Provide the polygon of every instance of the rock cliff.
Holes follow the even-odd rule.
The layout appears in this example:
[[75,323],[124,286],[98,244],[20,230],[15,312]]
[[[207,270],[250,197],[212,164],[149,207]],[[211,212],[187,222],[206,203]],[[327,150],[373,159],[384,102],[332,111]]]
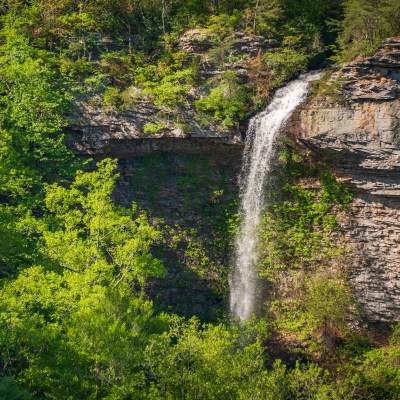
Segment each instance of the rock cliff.
[[326,161],[343,183],[351,188],[355,197],[350,209],[342,218],[341,225],[353,258],[348,260],[350,267],[349,274],[364,315],[368,320],[381,322],[400,321],[400,98],[400,38],[390,38],[385,41],[374,56],[358,60],[343,67],[340,71],[333,74],[328,84],[335,88],[331,96],[316,95],[301,108],[292,119],[289,129],[292,134],[315,153],[317,157]]
[[[90,98],[83,98],[75,103],[75,107],[69,118],[70,122],[68,129],[71,147],[84,154],[112,154],[127,155],[148,153],[157,150],[166,150],[177,149],[191,153],[205,150],[207,146],[231,145],[241,147],[246,128],[238,125],[222,131],[218,126],[203,126],[197,120],[194,102],[210,89],[206,84],[201,88],[191,90],[190,99],[179,111],[181,120],[185,121],[183,129],[176,124],[165,122],[165,126],[156,133],[146,133],[145,126],[158,120],[160,115],[171,114],[171,110],[164,111],[163,107],[157,106],[142,95],[140,89],[132,87],[127,90],[132,104],[123,111],[104,109],[100,93]],[[223,74],[228,70],[233,71],[240,81],[247,82],[249,78],[249,59],[267,51],[272,52],[277,51],[279,45],[277,41],[253,35],[247,35],[237,32],[227,37],[222,45],[219,39],[204,29],[194,29],[186,32],[180,39],[179,46],[181,50],[197,60],[199,67],[199,75],[206,82],[210,78]]]
[[[332,74],[327,84],[332,93],[315,94],[291,118],[287,131],[311,150],[317,158],[324,160],[341,181],[352,189],[355,198],[349,209],[341,217],[341,227],[351,254],[348,260],[349,276],[365,318],[372,322],[400,322],[400,38],[390,38],[385,41],[373,57],[358,59]],[[173,223],[177,217],[185,228],[195,225],[199,216],[198,212],[186,212],[185,200],[189,193],[180,183],[191,179],[193,161],[190,157],[199,157],[210,166],[208,195],[198,202],[197,211],[213,204],[213,196],[220,191],[221,181],[229,190],[228,198],[232,200],[237,189],[237,175],[239,171],[245,126],[224,133],[213,127],[205,128],[197,125],[190,105],[184,112],[192,131],[184,133],[178,129],[167,129],[151,136],[144,134],[144,125],[153,121],[158,110],[144,100],[138,102],[134,108],[123,112],[106,114],[102,109],[85,102],[78,104],[69,127],[71,145],[82,153],[102,157],[106,155],[120,158],[121,177],[116,195],[120,204],[127,204],[134,198],[143,208],[156,210],[155,215]],[[185,278],[185,264],[179,261],[181,272],[176,267],[180,254],[168,254],[167,259],[170,271],[166,281],[152,283],[151,291],[166,305],[186,304],[188,315],[194,312],[208,319],[211,308],[222,304],[222,296],[213,294],[198,280]],[[265,51],[274,51],[278,43],[257,37],[234,34],[228,49],[234,57],[230,66],[241,79],[246,79],[246,58]],[[204,76],[211,76],[221,72],[221,65],[217,66],[208,58],[214,44],[213,40],[202,31],[192,30],[180,39],[182,50],[199,57]],[[153,178],[146,176],[142,187],[132,188],[138,172],[142,171],[146,153],[163,165],[158,171],[164,173],[161,183],[159,172]],[[173,164],[163,164],[163,157],[172,157]],[[148,168],[151,174],[155,167],[152,163]],[[209,227],[203,226],[205,237]]]

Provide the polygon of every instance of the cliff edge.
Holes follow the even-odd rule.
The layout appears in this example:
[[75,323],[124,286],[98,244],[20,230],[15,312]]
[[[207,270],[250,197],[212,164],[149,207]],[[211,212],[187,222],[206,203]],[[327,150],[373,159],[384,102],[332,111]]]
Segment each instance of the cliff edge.
[[290,133],[330,165],[331,169],[344,184],[352,189],[355,197],[349,211],[342,218],[341,225],[351,253],[349,276],[365,318],[372,322],[387,322],[400,321],[400,36],[385,40],[375,55],[367,58],[359,58],[332,75],[325,86],[331,88],[331,94],[317,93],[296,113],[289,126]]

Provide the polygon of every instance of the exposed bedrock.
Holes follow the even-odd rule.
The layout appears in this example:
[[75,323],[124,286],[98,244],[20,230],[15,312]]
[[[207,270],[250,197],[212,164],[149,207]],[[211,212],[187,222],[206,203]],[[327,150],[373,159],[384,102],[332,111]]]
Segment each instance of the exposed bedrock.
[[192,118],[190,110],[186,116],[187,121],[191,123],[191,132],[184,133],[178,129],[167,129],[155,134],[144,134],[144,126],[157,120],[155,108],[145,102],[139,103],[135,109],[113,114],[105,114],[101,108],[92,106],[83,102],[78,104],[75,112],[71,117],[71,122],[67,130],[71,147],[81,153],[89,155],[98,155],[117,154],[121,156],[128,155],[128,156],[144,154],[155,151],[167,151],[176,150],[191,153],[201,151],[207,151],[219,146],[232,145],[238,147],[242,147],[242,139],[240,130],[235,128],[223,133],[215,128],[207,128],[199,126]]
[[[341,226],[352,254],[348,259],[350,278],[366,319],[372,322],[400,321],[400,50],[400,38],[387,39],[375,55],[346,65],[330,78],[340,90],[332,96],[314,96],[295,113],[288,124],[288,131],[314,152],[317,157],[327,162],[339,178],[353,190],[355,198],[349,209],[341,218]],[[72,147],[84,154],[100,158],[109,156],[121,158],[120,169],[122,174],[116,194],[120,203],[127,204],[134,198],[141,206],[172,223],[176,217],[186,229],[197,224],[199,215],[198,210],[213,208],[214,196],[220,192],[223,184],[226,198],[232,199],[237,188],[237,177],[240,167],[245,126],[224,133],[213,127],[205,128],[198,125],[191,105],[183,112],[191,130],[184,132],[171,126],[157,134],[144,134],[144,126],[154,121],[158,110],[143,100],[130,110],[108,115],[99,107],[83,102],[78,104],[68,129]],[[187,278],[183,263],[177,264],[177,254],[166,256],[169,272],[166,282],[153,282],[151,290],[166,307],[187,304],[188,309],[180,312],[201,314],[207,319],[223,301],[221,297],[213,295],[199,280]],[[193,32],[181,42],[185,51],[204,55],[204,68],[207,73],[205,48],[213,46],[197,32]],[[256,39],[235,35],[234,44],[242,50],[251,47],[253,52],[272,50],[276,44],[260,43]],[[205,165],[208,172],[203,174],[209,185],[204,188],[194,179],[193,164]],[[188,199],[192,200],[192,189],[186,190],[182,182],[189,182],[199,193],[208,192],[209,196],[200,196],[194,201],[196,212],[187,208]],[[148,171],[143,178],[143,187],[132,187],[140,171]],[[205,221],[201,228],[206,238],[208,226]],[[220,264],[227,266],[230,261],[226,257]]]
[[[194,102],[209,92],[211,86],[206,82],[201,88],[191,89],[187,103],[172,111],[161,106],[157,106],[136,87],[132,86],[128,91],[131,98],[123,111],[111,108],[104,107],[102,95],[84,96],[78,100],[69,116],[68,132],[71,146],[83,154],[111,154],[117,151],[127,155],[147,153],[156,150],[170,150],[175,147],[180,151],[191,152],[212,150],[214,146],[225,145],[233,145],[239,147],[243,145],[243,137],[246,131],[246,126],[237,126],[224,130],[215,125],[204,126],[198,120],[198,114]],[[180,46],[183,51],[195,57],[199,64],[199,74],[204,80],[221,75],[228,70],[233,71],[240,81],[245,82],[249,81],[250,59],[266,52],[276,52],[279,44],[276,40],[268,40],[259,36],[247,35],[237,32],[226,39],[225,46],[221,50],[226,55],[222,58],[210,50],[218,50],[222,44],[205,30],[193,29],[181,36]],[[146,132],[146,125],[162,121],[164,126],[154,133]],[[173,121],[177,114],[184,126]],[[99,45],[106,45],[100,40]],[[227,63],[225,58],[232,59]]]
[[350,267],[350,278],[365,316],[369,321],[400,321],[400,98],[400,38],[392,38],[385,41],[377,53],[372,57],[354,62],[345,66],[331,78],[340,83],[344,106],[326,97],[317,96],[309,100],[293,117],[288,130],[319,157],[327,161],[338,177],[353,190],[355,197],[350,209],[342,219],[342,226],[348,245],[352,250],[353,257],[348,260]]

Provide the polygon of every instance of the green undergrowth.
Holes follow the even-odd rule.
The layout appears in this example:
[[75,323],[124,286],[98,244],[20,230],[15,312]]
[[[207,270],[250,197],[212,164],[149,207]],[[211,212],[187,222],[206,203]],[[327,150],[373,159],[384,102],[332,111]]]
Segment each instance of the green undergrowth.
[[333,235],[338,227],[337,213],[345,209],[348,204],[352,201],[353,197],[349,190],[336,181],[335,177],[329,172],[307,164],[306,155],[296,154],[292,148],[288,147],[279,154],[279,161],[282,165],[283,175],[278,185],[282,188],[272,196],[272,204],[263,216],[263,222],[261,230],[262,240],[262,252],[261,275],[266,276],[273,274],[273,270],[288,269],[310,269],[314,264],[322,263],[341,252],[337,245],[333,240]]
[[312,82],[311,85],[312,89],[311,96],[314,98],[319,99],[328,98],[335,103],[344,106],[349,105],[349,100],[345,96],[343,92],[343,84],[347,81],[343,78],[338,78],[332,79],[333,71],[325,71],[322,78]]
[[[282,351],[287,353],[289,358],[298,360],[295,367],[289,369],[303,398],[322,399],[396,399],[399,395],[399,326],[393,326],[389,344],[382,337],[378,343],[369,330],[364,328],[360,319],[361,315],[353,292],[348,282],[347,272],[351,262],[351,256],[340,233],[340,214],[346,210],[353,200],[351,192],[336,180],[323,163],[313,160],[305,149],[300,149],[289,140],[283,141],[279,155],[280,172],[275,187],[279,187],[271,197],[271,205],[265,213],[260,231],[260,274],[267,282],[268,295],[266,301],[267,317],[275,343],[283,344]],[[315,378],[311,384],[309,373]]]
[[304,150],[299,152],[287,141],[279,155],[279,162],[282,170],[277,185],[279,189],[271,197],[271,203],[263,216],[260,232],[260,257],[259,270],[260,276],[267,280],[270,290],[270,295],[267,304],[269,316],[275,320],[277,331],[286,338],[294,338],[305,346],[306,351],[315,356],[329,349],[336,338],[345,336],[349,334],[348,324],[357,320],[359,315],[354,297],[346,278],[347,250],[339,231],[339,216],[351,202],[353,197],[349,190],[339,183],[332,174],[327,171],[322,164],[316,164]]

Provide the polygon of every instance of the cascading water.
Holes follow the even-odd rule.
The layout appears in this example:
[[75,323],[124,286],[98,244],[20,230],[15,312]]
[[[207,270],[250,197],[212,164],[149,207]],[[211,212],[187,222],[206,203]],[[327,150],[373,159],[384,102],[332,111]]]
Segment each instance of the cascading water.
[[244,154],[244,160],[240,180],[240,202],[241,224],[236,238],[235,249],[235,262],[234,269],[230,277],[230,307],[232,315],[242,321],[249,319],[255,313],[258,294],[257,275],[255,267],[258,260],[257,247],[257,231],[264,205],[265,185],[271,170],[274,153],[274,145],[277,134],[293,112],[306,98],[311,81],[318,79],[319,73],[313,72],[301,76],[298,80],[293,81],[277,92],[269,106],[262,112],[253,118],[250,122]]

